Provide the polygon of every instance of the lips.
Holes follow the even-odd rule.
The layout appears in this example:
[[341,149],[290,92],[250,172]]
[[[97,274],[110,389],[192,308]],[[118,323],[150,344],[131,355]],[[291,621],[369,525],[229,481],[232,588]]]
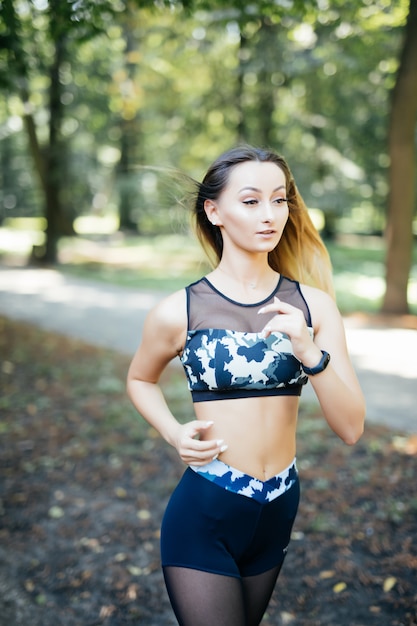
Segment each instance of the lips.
[[268,229],[270,230],[259,231],[258,234],[263,235],[270,235],[275,234],[276,231],[274,230]]

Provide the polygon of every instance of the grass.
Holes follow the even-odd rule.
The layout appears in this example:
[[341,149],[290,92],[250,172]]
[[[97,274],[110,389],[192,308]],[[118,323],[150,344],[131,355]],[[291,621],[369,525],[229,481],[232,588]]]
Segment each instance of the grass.
[[[110,235],[81,236],[61,239],[59,248],[60,270],[82,278],[96,280],[127,287],[172,292],[195,280],[208,271],[209,265],[193,235],[177,234],[148,237],[126,237],[118,233]],[[382,238],[365,236],[349,237],[340,237],[339,242],[328,242],[327,246],[332,260],[337,301],[343,314],[355,312],[375,313],[380,309],[385,287],[384,242]],[[36,239],[34,233],[0,228],[0,259],[10,257],[12,251],[23,263]],[[417,315],[417,243],[414,248],[413,266],[410,278],[409,301],[412,313]]]
[[66,239],[61,242],[60,252],[61,270],[83,278],[93,279],[121,286],[170,292],[180,288],[198,278],[209,270],[209,266],[193,236],[169,235],[151,237],[114,238],[103,245],[102,241],[79,238]]
[[385,287],[384,276],[385,271],[384,260],[385,253],[382,239],[363,238],[343,243],[326,243],[332,261],[335,287],[338,304],[344,314],[360,311],[371,313],[377,312],[381,305]]
[[[370,313],[376,313],[380,309],[385,289],[385,247],[383,238],[375,237],[341,237],[338,243],[327,243],[333,266],[335,287],[339,307],[344,314],[360,311]],[[417,314],[417,244],[413,251],[413,264],[410,278],[408,295],[411,312]]]
[[[153,238],[135,238],[130,240],[115,242],[105,258],[85,259],[79,245],[78,252],[73,240],[63,241],[62,254],[63,259],[72,255],[72,260],[61,265],[62,270],[81,277],[95,279],[124,286],[165,291],[173,291],[198,278],[208,270],[209,266],[198,245],[192,237],[178,236],[162,236]],[[339,243],[328,242],[327,246],[332,260],[337,301],[343,314],[348,314],[357,311],[376,313],[381,306],[385,285],[384,279],[385,269],[384,261],[385,253],[383,242],[380,238],[361,237],[343,240]],[[417,245],[414,251],[414,264],[410,282],[409,297],[412,312],[417,314]],[[111,262],[112,253],[114,259],[120,258],[118,262]],[[123,250],[125,261],[121,260]],[[84,255],[87,248],[84,244]]]

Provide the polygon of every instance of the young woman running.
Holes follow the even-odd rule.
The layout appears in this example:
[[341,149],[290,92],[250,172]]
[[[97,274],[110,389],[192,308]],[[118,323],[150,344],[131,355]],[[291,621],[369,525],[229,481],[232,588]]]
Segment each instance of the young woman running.
[[[214,255],[214,269],[203,278],[161,301],[147,316],[141,342],[128,373],[128,393],[137,410],[176,450],[187,467],[168,504],[161,527],[161,553],[163,572],[172,606],[180,626],[257,626],[262,620],[286,554],[299,500],[299,482],[295,459],[297,414],[301,389],[309,378],[330,428],[347,444],[355,444],[363,432],[365,408],[364,399],[348,355],[342,321],[333,297],[330,261],[284,159],[271,151],[244,146],[225,153],[215,161],[198,187],[194,209],[196,232],[205,250]],[[165,367],[177,355],[182,361],[194,404],[195,419],[185,424],[179,423],[169,408],[157,383]]]

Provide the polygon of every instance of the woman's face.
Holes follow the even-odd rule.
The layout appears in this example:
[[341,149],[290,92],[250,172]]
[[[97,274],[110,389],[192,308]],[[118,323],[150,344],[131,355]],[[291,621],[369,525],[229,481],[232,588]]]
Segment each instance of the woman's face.
[[247,161],[234,167],[230,172],[228,183],[218,199],[205,201],[205,209],[209,220],[220,228],[223,239],[223,247],[232,246],[248,252],[269,252],[276,247],[281,237],[287,221],[289,213],[286,195],[286,180],[283,172],[275,163],[267,162]]

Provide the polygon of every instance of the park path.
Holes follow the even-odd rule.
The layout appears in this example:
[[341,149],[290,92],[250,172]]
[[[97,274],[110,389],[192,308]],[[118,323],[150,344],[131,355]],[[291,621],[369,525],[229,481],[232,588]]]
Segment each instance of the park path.
[[[166,294],[161,292],[145,291],[119,287],[72,277],[53,269],[21,268],[0,267],[0,314],[12,319],[29,322],[44,329],[77,338],[96,346],[114,349],[129,356],[133,354],[139,342],[143,322],[148,310]],[[352,360],[366,397],[367,405],[367,420],[391,427],[394,431],[417,434],[417,329],[378,326],[370,328],[358,317],[347,317],[345,321],[347,340]],[[302,396],[302,402],[317,402],[308,384]]]

